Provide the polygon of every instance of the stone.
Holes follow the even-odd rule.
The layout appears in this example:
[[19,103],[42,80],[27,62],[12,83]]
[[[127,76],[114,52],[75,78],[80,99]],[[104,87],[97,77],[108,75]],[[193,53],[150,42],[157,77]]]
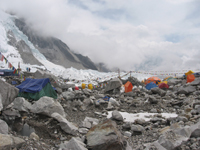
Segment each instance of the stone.
[[78,131],[78,129],[74,124],[70,122],[61,115],[58,113],[56,112],[54,113],[50,116],[58,121],[60,126],[62,130],[69,134],[76,135]]
[[8,126],[6,122],[0,119],[0,133],[3,134],[8,134]]
[[188,86],[186,87],[180,87],[178,91],[178,94],[186,94],[186,95],[191,93],[197,90],[196,89],[194,86]]
[[33,131],[30,135],[30,139],[34,139],[32,140],[39,141],[40,140],[39,136],[34,132]]
[[14,106],[13,104],[13,108],[18,110],[19,111],[29,112],[29,109],[30,111],[32,107],[31,103],[30,103],[27,101],[22,97],[18,97],[14,99],[16,100],[13,101]]
[[0,95],[0,112],[3,108],[2,99],[1,92]]
[[112,113],[112,119],[114,119],[118,121],[123,121],[123,117],[122,116],[119,112],[120,111],[114,110]]
[[191,133],[191,137],[195,137],[196,138],[200,137],[200,121],[197,122],[197,123],[191,126],[190,125]]
[[83,143],[80,139],[73,137],[72,137],[69,142],[66,143],[62,145],[62,148],[60,145],[60,149],[71,150],[89,150],[86,148],[86,144]]
[[122,83],[120,79],[119,78],[115,78],[111,80],[107,85],[104,92],[107,92],[121,87]]
[[0,88],[1,86],[0,90],[1,98],[1,102],[3,106],[3,109],[6,109],[7,106],[12,103],[17,96],[19,91],[19,89],[7,83],[2,80],[0,80]]
[[145,129],[144,128],[143,126],[139,125],[133,125],[135,124],[131,125],[131,131],[133,131],[133,135],[139,135],[143,133]]
[[63,108],[59,102],[50,97],[45,96],[43,97],[42,97],[32,105],[31,112],[38,114],[43,114],[51,117],[52,114],[56,112],[57,113],[58,113],[64,117],[66,116],[65,112]]
[[73,100],[75,98],[75,94],[72,90],[72,92],[66,91],[64,92],[62,92],[62,96],[67,100]]
[[11,135],[0,134],[0,149],[3,149],[1,150],[6,149],[4,150],[9,149],[13,147],[14,149],[14,147],[19,148],[20,148],[23,143],[24,143],[26,142],[22,139],[17,137],[15,137]]
[[88,149],[93,150],[121,150],[125,148],[125,147],[123,143],[124,140],[121,134],[117,129],[116,127],[116,123],[115,122],[108,119],[101,123],[100,123],[89,130],[87,134],[86,135]]

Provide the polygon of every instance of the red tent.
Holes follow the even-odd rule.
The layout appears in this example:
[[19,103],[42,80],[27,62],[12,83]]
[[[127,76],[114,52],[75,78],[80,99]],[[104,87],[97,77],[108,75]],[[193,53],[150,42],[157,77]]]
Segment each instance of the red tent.
[[133,86],[131,82],[127,81],[128,82],[124,85],[125,89],[125,93],[133,91],[132,90]]
[[187,83],[190,82],[194,81],[195,77],[193,74],[189,74],[188,76],[187,74]]
[[80,89],[76,86],[75,85],[75,90],[79,90]]
[[164,88],[168,89],[169,88],[168,84],[164,83],[160,83],[158,87],[162,89]]

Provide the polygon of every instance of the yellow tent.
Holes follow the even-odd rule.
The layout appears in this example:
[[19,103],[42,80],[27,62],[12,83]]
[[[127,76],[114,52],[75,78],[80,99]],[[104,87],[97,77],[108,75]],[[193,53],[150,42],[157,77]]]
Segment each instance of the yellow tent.
[[89,87],[87,88],[92,90],[93,89],[93,85],[91,84],[90,84],[87,86]]
[[82,85],[82,89],[85,89],[86,86],[83,82]]
[[158,84],[164,83],[167,84],[169,82],[167,81],[163,81]]
[[190,70],[186,73],[185,74],[186,76],[191,74],[195,72],[192,71]]

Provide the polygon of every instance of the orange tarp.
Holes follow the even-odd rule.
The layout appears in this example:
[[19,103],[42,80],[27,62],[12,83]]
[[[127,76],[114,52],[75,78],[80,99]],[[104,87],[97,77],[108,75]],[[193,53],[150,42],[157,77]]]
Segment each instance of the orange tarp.
[[154,82],[155,84],[159,84],[157,83],[161,82],[161,78],[160,80],[158,77],[149,77],[145,82],[145,84],[147,84],[151,82]]
[[187,83],[190,82],[194,81],[195,77],[193,74],[189,74],[188,76],[187,74]]
[[124,85],[125,89],[125,93],[133,91],[132,90],[133,86],[131,82],[127,81],[128,82]]

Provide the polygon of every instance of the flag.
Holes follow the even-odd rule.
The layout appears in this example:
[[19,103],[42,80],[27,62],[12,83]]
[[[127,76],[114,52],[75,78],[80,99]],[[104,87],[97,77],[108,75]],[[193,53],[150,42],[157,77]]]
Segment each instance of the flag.
[[13,74],[15,74],[16,70],[15,68]]
[[8,68],[12,68],[12,65],[9,61],[8,66]]
[[3,61],[4,57],[4,55],[1,55],[1,61]]

